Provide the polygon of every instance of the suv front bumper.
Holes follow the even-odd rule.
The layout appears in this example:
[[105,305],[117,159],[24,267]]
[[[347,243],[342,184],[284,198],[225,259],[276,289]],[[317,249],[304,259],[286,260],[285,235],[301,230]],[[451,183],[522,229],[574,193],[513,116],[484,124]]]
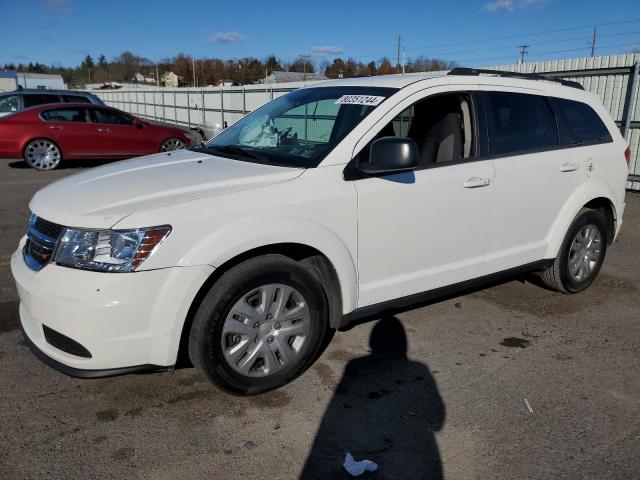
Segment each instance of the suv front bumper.
[[[131,273],[106,273],[78,270],[49,264],[39,271],[30,270],[22,257],[22,243],[11,259],[11,267],[20,299],[19,309],[22,329],[27,342],[38,358],[59,371],[75,377],[90,378],[145,371],[168,370],[175,364],[184,321],[195,295],[213,271],[213,266],[178,267]],[[44,325],[56,334],[71,340],[71,344],[80,344],[90,355],[80,356],[59,342],[50,342],[45,335]]]

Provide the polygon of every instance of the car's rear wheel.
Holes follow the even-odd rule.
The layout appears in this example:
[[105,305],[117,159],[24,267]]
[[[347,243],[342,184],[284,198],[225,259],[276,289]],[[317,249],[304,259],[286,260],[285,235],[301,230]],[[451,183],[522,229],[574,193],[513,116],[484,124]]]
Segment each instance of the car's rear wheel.
[[166,140],[161,144],[160,151],[163,152],[172,151],[181,149],[185,148],[185,143],[181,140],[177,138],[171,138]]
[[255,394],[283,386],[305,371],[314,360],[325,339],[328,326],[328,309],[323,289],[316,277],[297,262],[281,255],[266,255],[245,261],[222,275],[206,295],[195,315],[189,339],[189,353],[192,363],[213,382],[228,391],[243,394]]
[[24,159],[29,166],[37,170],[51,170],[56,168],[59,166],[62,159],[62,153],[59,147],[51,140],[43,138],[39,138],[28,143],[24,151]]
[[585,208],[580,211],[570,226],[557,256],[552,265],[542,273],[541,277],[544,283],[551,288],[566,293],[576,293],[584,290],[591,285],[599,272],[605,257],[607,246],[606,221],[600,211]]

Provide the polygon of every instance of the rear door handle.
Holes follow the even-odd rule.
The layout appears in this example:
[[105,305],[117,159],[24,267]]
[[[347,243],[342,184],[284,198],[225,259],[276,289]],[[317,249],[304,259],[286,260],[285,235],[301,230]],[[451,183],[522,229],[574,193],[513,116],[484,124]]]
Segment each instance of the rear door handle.
[[58,130],[62,128],[61,126],[57,125],[49,125],[49,127],[47,128],[54,130]]
[[106,128],[98,128],[98,132],[107,133],[111,132],[110,131],[110,129]]
[[576,163],[569,162],[565,162],[559,167],[560,172],[569,172],[577,170],[578,166]]
[[487,186],[490,184],[490,180],[488,178],[476,177],[472,177],[463,183],[463,187],[466,188],[475,188]]

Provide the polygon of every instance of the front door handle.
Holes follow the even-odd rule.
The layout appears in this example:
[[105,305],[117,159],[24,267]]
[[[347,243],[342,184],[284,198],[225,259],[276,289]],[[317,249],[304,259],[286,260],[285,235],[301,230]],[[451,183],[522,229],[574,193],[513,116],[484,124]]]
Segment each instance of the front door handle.
[[60,125],[49,125],[49,127],[47,128],[54,130],[58,130],[62,128]]
[[472,177],[463,183],[463,187],[466,188],[475,188],[487,186],[491,183],[490,182],[489,178],[477,177]]
[[109,133],[110,131],[110,129],[106,128],[98,128],[98,132],[105,133]]
[[569,172],[577,170],[578,166],[576,163],[569,162],[565,162],[559,167],[560,172]]

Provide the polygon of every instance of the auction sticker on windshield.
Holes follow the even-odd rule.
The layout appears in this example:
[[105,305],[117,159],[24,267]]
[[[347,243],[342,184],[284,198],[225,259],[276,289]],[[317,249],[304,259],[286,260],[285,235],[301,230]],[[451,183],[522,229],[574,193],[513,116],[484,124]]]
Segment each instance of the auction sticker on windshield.
[[386,98],[382,96],[364,95],[344,95],[336,100],[335,104],[345,104],[360,105],[377,106]]

